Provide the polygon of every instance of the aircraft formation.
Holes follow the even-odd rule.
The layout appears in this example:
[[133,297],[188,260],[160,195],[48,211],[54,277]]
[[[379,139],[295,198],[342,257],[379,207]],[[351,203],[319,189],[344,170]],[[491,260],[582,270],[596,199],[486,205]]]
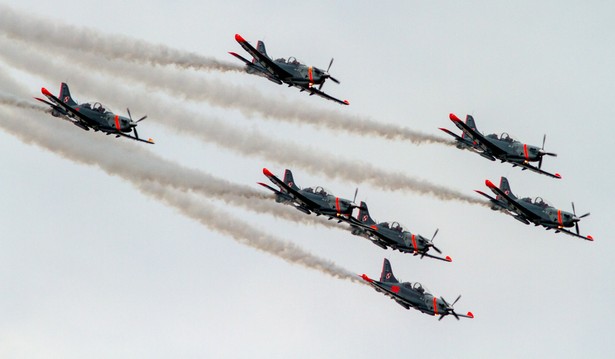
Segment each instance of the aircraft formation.
[[[338,197],[322,186],[299,188],[290,169],[286,169],[281,180],[265,167],[262,172],[278,189],[261,182],[257,183],[274,193],[275,202],[291,206],[307,215],[323,216],[344,225],[351,234],[365,238],[384,250],[391,249],[410,254],[421,259],[425,257],[443,262],[452,262],[452,258],[441,251],[434,243],[438,228],[431,237],[422,236],[396,221],[378,222],[372,218],[365,202],[356,203],[358,192],[356,188],[352,200]],[[460,136],[445,128],[439,128],[453,137],[457,148],[470,150],[489,160],[509,163],[513,166],[557,179],[563,178],[559,173],[552,173],[542,169],[543,156],[558,156],[544,150],[546,134],[540,147],[531,145],[512,139],[507,133],[484,135],[478,131],[474,118],[467,114],[465,123],[452,113],[448,117],[463,132]],[[277,84],[284,84],[337,103],[341,105],[349,105],[348,100],[341,100],[322,91],[324,83],[329,80],[339,84],[339,80],[330,75],[329,71],[333,63],[332,58],[326,70],[303,64],[293,57],[273,60],[267,53],[264,42],[258,41],[255,48],[240,35],[235,34],[235,41],[253,57],[251,61],[234,52],[229,53],[243,62],[245,72],[263,77]],[[495,186],[489,179],[485,182],[495,197],[478,190],[476,192],[489,200],[492,209],[505,213],[525,224],[531,224],[593,242],[593,236],[580,234],[579,221],[590,213],[577,216],[573,202],[571,213],[547,204],[542,198],[519,198],[512,193],[507,177],[501,177],[500,186]],[[72,97],[67,84],[62,82],[58,97],[43,87],[40,92],[48,99],[34,98],[49,106],[49,113],[53,116],[66,120],[87,131],[92,130],[150,144],[155,142],[150,138],[146,140],[139,137],[136,127],[146,116],[134,121],[128,108],[126,117],[114,113],[98,102],[78,104]],[[391,264],[385,257],[380,280],[371,279],[364,273],[360,277],[377,291],[390,297],[407,310],[411,308],[432,316],[439,316],[439,321],[449,314],[455,318],[474,318],[474,313],[458,314],[453,307],[461,298],[461,294],[451,304],[442,297],[436,297],[420,283],[399,282],[393,274]]]

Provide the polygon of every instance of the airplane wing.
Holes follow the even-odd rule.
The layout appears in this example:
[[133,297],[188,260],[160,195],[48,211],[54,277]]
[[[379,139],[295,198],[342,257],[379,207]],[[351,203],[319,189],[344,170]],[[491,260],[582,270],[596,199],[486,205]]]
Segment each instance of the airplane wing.
[[506,203],[510,208],[514,208],[516,212],[523,216],[525,219],[534,220],[534,219],[538,220],[541,218],[531,211],[524,207],[520,205],[507,194],[499,188],[493,184],[490,180],[486,180],[486,184],[492,191],[496,196],[500,196],[501,200],[499,201]]
[[312,95],[316,95],[324,98],[328,100],[333,101],[339,104],[344,105],[349,105],[349,101],[347,100],[341,100],[331,96],[322,91],[319,90],[313,87],[309,87],[297,86],[300,88],[309,92],[310,92],[310,96]]
[[[282,68],[276,64],[269,58],[265,55],[261,53],[252,46],[240,35],[236,33],[235,37],[236,41],[254,58],[258,61],[261,66],[262,66],[273,75],[280,79],[285,79],[293,76]],[[239,58],[245,62],[243,58]]]
[[146,140],[129,135],[126,134],[121,132],[116,132],[118,133],[114,133],[114,134],[118,135],[134,140],[150,144],[155,144],[155,142],[150,138]]
[[[44,86],[41,90],[42,93],[58,107],[59,107],[67,113],[76,117],[88,126],[95,127],[95,126],[89,118],[78,111],[69,106],[64,103],[59,99],[48,91]],[[42,100],[42,102],[49,103],[46,101]],[[42,99],[37,99],[40,101]]]
[[524,170],[527,169],[537,173],[542,174],[549,176],[553,178],[561,179],[561,175],[558,173],[550,173],[530,164],[522,163],[514,163],[513,166],[516,165],[523,167]]
[[280,79],[264,69],[262,67],[256,66],[254,64],[238,54],[234,52],[230,52],[228,53],[232,55],[239,59],[243,62],[249,67],[256,71],[258,71],[268,78],[270,80],[276,83],[281,85],[283,83]]
[[490,142],[486,140],[484,136],[470,127],[455,115],[451,113],[449,117],[454,124],[460,129],[471,139],[476,143],[473,147],[477,146],[484,151],[494,155],[496,157],[501,154],[504,154],[504,151]]
[[474,146],[473,142],[463,138],[460,136],[445,128],[438,128],[441,130],[450,135],[454,137],[457,142],[460,142],[470,147],[472,147]]
[[556,231],[562,232],[571,236],[579,238],[590,241],[592,241],[594,240],[592,236],[588,235],[589,236],[583,236],[574,232],[561,228],[563,229],[557,229]]
[[[267,178],[268,177],[270,181],[277,185],[282,191],[285,195],[289,196],[294,200],[300,204],[304,205],[310,209],[319,207],[318,205],[306,197],[296,190],[292,188],[285,183],[270,172],[267,168],[263,168],[263,172]],[[266,185],[264,186],[276,192],[276,190]]]
[[452,261],[451,257],[448,256],[444,258],[442,257],[435,256],[427,253],[420,253],[421,257],[425,256],[428,257],[439,260],[448,262],[452,262]]

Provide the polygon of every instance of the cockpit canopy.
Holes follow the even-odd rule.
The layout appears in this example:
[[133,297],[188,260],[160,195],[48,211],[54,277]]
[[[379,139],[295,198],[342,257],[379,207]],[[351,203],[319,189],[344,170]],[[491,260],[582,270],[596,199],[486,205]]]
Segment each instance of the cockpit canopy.
[[96,103],[86,103],[82,105],[85,108],[87,108],[100,113],[103,114],[109,113],[113,114],[113,112],[108,107],[104,105],[99,102],[94,102]]
[[311,193],[317,194],[322,196],[324,197],[332,193],[331,192],[331,191],[320,186],[318,186],[314,188],[305,188],[305,191]]
[[398,222],[394,221],[396,222],[390,222],[392,223],[386,222],[385,222],[380,225],[386,228],[400,232],[402,232],[406,231],[404,226]]
[[533,201],[530,197],[526,197],[522,199],[522,200],[526,202],[531,203],[538,206],[545,207],[552,207],[552,205],[546,200],[545,200],[541,197],[536,197]]
[[285,63],[289,64],[294,65],[299,65],[303,63],[295,58],[295,57],[292,56],[287,59],[283,58],[279,58],[274,61],[277,62]]
[[488,138],[497,139],[501,140],[499,141],[512,142],[518,142],[514,137],[505,132],[504,132],[499,135],[499,136],[496,134],[491,134],[487,135]]
[[427,293],[431,293],[429,289],[418,282],[413,283],[409,282],[405,282],[401,285],[407,288],[412,289],[419,292],[423,294]]

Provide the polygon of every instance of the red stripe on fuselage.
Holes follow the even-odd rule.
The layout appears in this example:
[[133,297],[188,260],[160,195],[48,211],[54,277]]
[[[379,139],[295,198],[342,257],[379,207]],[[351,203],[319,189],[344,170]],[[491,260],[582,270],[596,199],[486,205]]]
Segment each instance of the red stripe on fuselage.
[[561,225],[559,226],[563,226],[562,216],[561,215],[561,210],[558,210],[557,212],[558,218],[558,223]]
[[336,209],[337,213],[341,213],[339,201],[339,197],[336,197],[335,203],[336,205]]
[[311,65],[309,68],[308,66],[308,73],[310,84],[311,87],[314,83],[313,76],[313,69]]
[[528,150],[527,148],[527,144],[524,144],[524,155],[526,160],[529,160]]
[[115,125],[118,131],[122,131],[121,130],[119,119],[119,115],[115,115]]
[[437,304],[437,298],[435,297],[433,297],[433,301],[434,313],[436,315],[438,315]]
[[412,244],[414,248],[415,253],[416,252],[418,251],[416,239],[415,234],[412,234],[411,236]]

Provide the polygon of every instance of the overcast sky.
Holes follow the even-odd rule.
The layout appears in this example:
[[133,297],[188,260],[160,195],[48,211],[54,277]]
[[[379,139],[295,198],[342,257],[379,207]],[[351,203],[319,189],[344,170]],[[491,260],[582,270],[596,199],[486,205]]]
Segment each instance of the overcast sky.
[[[70,49],[71,33],[61,48],[48,52],[59,39],[22,43],[0,36],[0,92],[33,104],[43,85],[56,95],[61,81],[67,81],[76,101],[101,101],[123,116],[129,106],[134,117],[150,116],[139,124],[139,135],[156,139],[154,146],[81,130],[51,116],[0,104],[0,199],[0,357],[5,358],[344,358],[403,357],[542,358],[613,357],[612,336],[615,292],[612,238],[609,231],[615,171],[612,155],[615,40],[614,4],[596,1],[454,2],[312,2],[295,5],[277,2],[116,1],[0,2],[0,11],[12,9],[44,26],[71,25],[121,39],[121,35],[238,65],[228,50],[248,56],[234,40],[236,32],[254,44],[261,38],[273,58],[293,56],[322,69],[335,57],[331,72],[342,84],[326,83],[323,90],[352,104],[346,107],[244,73],[166,68],[111,60],[103,47],[94,56]],[[132,162],[156,175],[185,179],[162,162],[197,170],[231,182],[229,190],[247,187],[266,194],[255,182],[264,181],[263,166],[281,176],[290,167],[300,187],[323,185],[341,197],[352,198],[356,186],[376,221],[398,221],[428,238],[439,227],[435,244],[454,260],[451,264],[383,250],[344,228],[281,219],[201,193],[181,193],[164,186],[166,202],[147,191],[153,189],[104,170]],[[507,132],[526,143],[539,145],[546,132],[546,149],[559,155],[545,159],[543,169],[563,174],[559,181],[440,144],[419,144],[270,118],[244,105],[261,98],[272,114],[290,108],[319,111],[322,121],[365,119],[447,139],[438,126],[457,131],[447,114],[473,115],[482,133]],[[272,237],[345,271],[379,277],[383,258],[390,258],[397,279],[420,282],[449,301],[464,295],[455,307],[458,312],[473,311],[475,320],[438,319],[400,306],[369,287],[326,274],[234,240],[233,227],[260,239]],[[483,206],[421,193],[415,188],[384,184],[399,174],[478,199],[475,189],[486,190],[484,181],[508,177],[515,195],[544,198],[563,210],[592,213],[580,223],[581,231],[596,238],[593,243],[523,224]],[[90,166],[35,144],[46,139],[83,154]],[[194,218],[186,213],[197,208],[208,214]],[[128,48],[128,57],[141,58],[136,48]],[[149,165],[144,158],[168,159]],[[178,90],[183,83],[190,95]]]

